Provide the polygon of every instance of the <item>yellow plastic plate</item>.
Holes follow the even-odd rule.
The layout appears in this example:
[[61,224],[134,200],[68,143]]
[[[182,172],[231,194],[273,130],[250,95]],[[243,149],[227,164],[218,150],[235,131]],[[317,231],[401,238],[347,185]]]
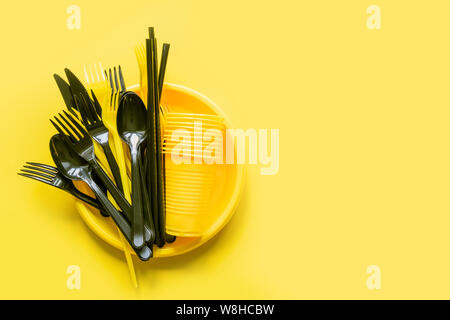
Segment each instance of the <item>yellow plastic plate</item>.
[[[206,227],[200,236],[190,237],[182,237],[178,236],[175,242],[171,244],[167,244],[162,248],[158,248],[154,245],[154,257],[167,257],[182,254],[194,249],[206,242],[219,232],[227,223],[231,218],[237,207],[243,187],[244,179],[244,166],[236,164],[229,164],[225,165],[220,165],[220,169],[216,175],[212,203],[208,208],[207,219],[203,225]],[[191,114],[206,114],[215,115],[223,118],[224,123],[227,128],[233,128],[225,114],[215,103],[205,96],[189,88],[179,85],[166,83],[164,86],[161,104],[165,105],[170,112],[186,113]],[[123,246],[112,219],[101,216],[97,210],[82,202],[77,200],[76,207],[81,217],[91,230],[102,239],[119,250],[123,250]],[[77,187],[84,192],[90,193],[89,187],[82,183],[77,183]],[[138,86],[133,86],[128,89],[138,91]],[[127,250],[134,255],[133,250],[127,246]]]

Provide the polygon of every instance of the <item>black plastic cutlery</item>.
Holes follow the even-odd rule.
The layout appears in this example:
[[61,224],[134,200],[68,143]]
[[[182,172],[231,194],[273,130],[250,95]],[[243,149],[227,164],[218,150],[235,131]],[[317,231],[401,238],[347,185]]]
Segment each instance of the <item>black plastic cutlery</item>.
[[[67,108],[73,115],[77,117],[79,116],[79,112],[78,107],[75,102],[73,94],[69,84],[62,78],[58,75],[54,74],[54,78],[56,82],[62,96],[65,104]],[[104,192],[106,192],[106,188],[102,182],[99,179],[97,175],[94,175],[94,180],[101,188]],[[109,216],[108,215],[104,210],[100,210],[101,214],[105,216]],[[76,110],[77,112],[74,111]]]
[[[87,132],[77,120],[65,111],[63,111],[64,115],[59,114],[59,117],[54,117],[55,121],[50,120],[53,125],[74,151],[84,159],[91,165],[94,172],[100,179],[123,212],[131,222],[132,220],[132,207],[125,198],[123,194],[115,185],[108,175],[99,164],[95,155],[93,142]],[[151,241],[154,236],[153,231],[149,228],[144,228],[144,238],[145,242]],[[75,101],[77,104],[77,98],[75,95]]]
[[[57,74],[53,75],[67,109],[50,120],[58,132],[50,141],[50,151],[56,167],[34,162],[27,162],[18,174],[27,178],[47,184],[65,191],[82,201],[98,209],[103,216],[112,218],[115,224],[141,260],[148,260],[153,254],[152,248],[154,244],[161,248],[166,243],[174,242],[175,237],[165,233],[165,166],[161,148],[161,134],[160,111],[163,118],[167,110],[160,106],[169,49],[169,44],[163,44],[160,65],[158,66],[157,44],[153,28],[149,28],[149,39],[146,40],[147,54],[145,58],[143,52],[138,57],[143,77],[144,58],[147,62],[147,89],[146,105],[134,91],[127,91],[121,66],[106,70],[101,67],[100,73],[95,69],[98,78],[89,77],[85,68],[87,82],[92,90],[88,90],[69,68],[64,70],[67,81]],[[97,199],[82,192],[73,184],[75,180],[84,181],[93,192]],[[127,149],[123,150],[125,143],[129,148],[131,159],[131,171],[127,171]],[[107,98],[109,98],[109,106],[103,104]],[[108,82],[113,92],[108,92]],[[127,254],[127,262],[132,261]],[[105,171],[105,166],[109,166],[109,170]],[[114,143],[114,149],[109,143]]]
[[[153,219],[153,213],[152,215],[150,196],[150,191],[147,187],[146,182],[147,184],[146,178],[145,163],[142,158],[143,152],[138,154],[139,158],[140,170],[140,174],[142,195],[142,199],[144,219],[144,226],[148,228],[153,231],[153,236],[155,236],[155,227]],[[155,239],[154,237],[146,244],[153,245]]]
[[[69,82],[71,91],[74,97],[76,96],[83,97],[86,102],[94,107],[97,113],[101,116],[102,114],[102,110],[100,105],[94,105],[86,89],[81,82],[68,68],[64,69],[67,78]],[[77,105],[77,101],[75,101],[76,106]]]
[[73,111],[78,107],[76,107],[72,92],[69,84],[57,74],[53,75],[59,89],[64,101],[67,108],[72,114],[77,114]]
[[[146,183],[145,176],[145,168],[143,169],[142,163],[142,159],[143,151],[137,154],[140,156],[141,173],[141,186],[142,206],[144,218],[144,228],[152,229],[152,239],[146,240],[146,244],[153,245],[154,240],[155,230],[150,199],[150,193]],[[117,103],[117,110],[119,103],[116,99],[121,100],[122,97],[128,93],[133,93],[135,92],[126,91],[126,87],[120,64],[117,70],[116,66],[113,69],[109,68],[109,73],[105,71],[106,78],[108,81],[111,89],[113,93],[113,99],[115,106]],[[145,149],[146,145],[146,141],[142,142],[141,149]],[[116,121],[117,119],[117,113],[116,115]]]
[[[99,103],[93,91],[91,91],[94,103],[88,103],[83,96],[77,97],[77,101],[81,101],[77,105],[81,115],[81,119],[90,136],[101,146],[104,152],[118,189],[123,192],[122,179],[121,181],[120,170],[109,144],[109,132],[103,123],[102,119],[99,116],[96,111],[98,107],[101,108]],[[98,105],[99,106],[96,108],[93,107]]]
[[[127,201],[124,196],[100,165],[97,161],[94,151],[94,146],[92,140],[88,134],[78,121],[74,119],[71,115],[64,111],[63,110],[64,115],[59,113],[59,117],[54,117],[54,121],[50,119],[51,122],[57,130],[76,153],[86,160],[92,167],[94,171],[102,181],[121,209],[125,212],[130,212],[131,208],[130,204]],[[77,100],[76,96],[74,100]]]
[[147,111],[144,104],[138,95],[133,92],[127,92],[123,97],[118,109],[117,116],[117,130],[122,139],[126,142],[130,149],[131,159],[132,198],[132,231],[133,245],[138,248],[144,244],[144,238],[143,234],[144,226],[144,220],[142,198],[141,192],[142,190],[140,172],[141,174],[140,157],[140,147],[146,138],[146,115]]
[[34,162],[27,162],[23,169],[18,173],[19,175],[33,179],[63,190],[69,193],[75,197],[98,209],[102,208],[101,207],[100,203],[95,199],[79,191],[75,186],[72,181],[60,173],[58,169],[52,166]]
[[105,74],[106,78],[109,82],[110,87],[113,91],[114,92],[118,92],[121,94],[125,93],[126,89],[125,83],[121,67],[119,64],[118,69],[118,74],[115,66],[112,70],[110,67],[107,73],[105,69]]
[[[102,205],[112,218],[129,243],[132,243],[131,229],[130,224],[114,206],[92,178],[92,165],[90,164],[76,153],[67,143],[67,139],[60,134],[57,134],[52,137],[50,141],[50,151],[55,164],[63,175],[67,178],[73,180],[79,180],[87,183]],[[140,259],[146,261],[152,256],[152,252],[150,248],[144,245],[140,248],[135,250]]]

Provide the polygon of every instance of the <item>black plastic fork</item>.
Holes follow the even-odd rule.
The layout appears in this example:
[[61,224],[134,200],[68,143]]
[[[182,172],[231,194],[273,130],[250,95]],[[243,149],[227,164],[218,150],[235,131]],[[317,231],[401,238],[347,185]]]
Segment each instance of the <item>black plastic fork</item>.
[[95,104],[101,107],[93,91],[91,90],[92,98],[93,96],[94,105],[86,102],[83,96],[79,97],[79,99],[76,95],[75,101],[80,101],[77,105],[79,109],[82,121],[89,134],[96,142],[100,144],[104,152],[118,189],[123,193],[123,189],[121,177],[119,168],[115,158],[109,144],[109,132],[103,123],[102,119],[98,115],[95,108]]
[[26,162],[26,163],[18,174],[25,177],[30,178],[63,190],[69,193],[78,199],[85,202],[90,205],[98,209],[102,209],[100,203],[95,199],[79,191],[75,186],[72,181],[68,179],[61,174],[58,169],[52,166],[44,164],[32,162]]
[[[113,67],[113,69],[109,68],[108,73],[105,69],[105,75],[107,79],[109,82],[110,86],[114,93],[115,92],[123,93],[126,91],[126,87],[121,67],[119,64],[118,69],[118,74],[116,67]],[[109,76],[108,74],[109,71]],[[114,75],[114,80],[113,78]]]
[[[146,160],[144,163],[142,160],[144,156],[144,152],[147,140],[143,144],[138,159],[142,172],[140,172],[141,178],[141,194],[143,199],[142,203],[144,212],[144,223],[145,227],[153,231],[153,235],[155,232],[155,228],[153,220],[151,203],[150,198],[150,191],[147,187],[146,180]],[[117,108],[121,99],[127,92],[125,83],[121,67],[119,64],[118,68],[114,67],[108,69],[108,73],[105,69],[105,76],[109,83],[111,89],[114,96],[113,98],[114,100],[118,98],[117,104]],[[154,240],[152,237],[150,242],[152,245]]]
[[[98,163],[95,155],[93,142],[88,133],[74,117],[65,111],[63,111],[64,115],[59,113],[59,117],[54,117],[55,121],[50,119],[51,122],[64,139],[71,148],[91,165],[94,171],[102,181],[117,203],[122,210],[127,213],[131,213],[131,207],[121,192]],[[76,96],[74,100],[78,100]]]
[[[50,119],[50,121],[54,126],[68,145],[80,156],[85,159],[104,184],[128,220],[130,221],[132,214],[132,207],[125,198],[123,194],[117,187],[98,163],[95,155],[93,142],[88,133],[78,121],[71,115],[65,111],[63,111],[64,115],[59,113],[59,117],[54,117],[55,121]],[[149,228],[145,228],[144,233],[145,240],[151,239],[152,232]],[[75,100],[79,99],[75,95]]]

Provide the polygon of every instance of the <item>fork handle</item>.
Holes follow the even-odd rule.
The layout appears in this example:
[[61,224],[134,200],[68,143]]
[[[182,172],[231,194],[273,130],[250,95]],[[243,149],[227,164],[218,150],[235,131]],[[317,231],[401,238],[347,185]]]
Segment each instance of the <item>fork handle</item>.
[[[129,221],[132,221],[132,207],[125,198],[123,193],[120,191],[107,174],[100,166],[94,158],[89,163],[102,182],[105,184],[106,188],[110,193]],[[143,228],[145,233],[144,237],[147,239],[151,237],[151,231],[147,226]]]
[[100,188],[92,179],[86,179],[86,182],[94,193],[99,201],[107,212],[111,215],[116,224],[129,241],[131,234],[131,227],[122,215],[120,214]]
[[144,223],[143,214],[141,182],[139,160],[138,161],[139,147],[137,146],[131,146],[131,162],[132,166],[131,170],[132,180],[132,210],[133,214],[132,219],[132,237],[133,241],[132,243],[134,247],[139,248],[144,245]]
[[99,201],[77,190],[74,190],[69,193],[71,194],[76,198],[100,210],[102,207],[99,202]]
[[[131,227],[125,219],[117,210],[100,188],[92,179],[85,179],[85,181],[89,186],[96,196],[104,208],[110,215],[118,227],[129,243],[131,243]],[[151,256],[151,250],[145,245],[142,249],[135,250],[140,259],[144,261],[148,260]]]
[[146,177],[144,165],[142,159],[142,152],[138,153],[138,158],[140,169],[141,186],[143,203],[144,223],[144,228],[148,228],[151,231],[150,238],[144,239],[151,248],[155,240],[155,229],[152,216],[151,205],[149,194],[149,190],[146,184]]
[[109,140],[102,144],[101,145],[107,159],[108,164],[110,168],[115,181],[118,189],[123,193],[123,188],[121,176],[119,167],[109,144]]
[[131,206],[125,198],[123,194],[114,183],[107,174],[100,166],[95,159],[90,162],[91,166],[94,171],[105,185],[107,189],[111,194],[114,199],[118,205],[128,216],[128,218],[131,218],[130,213],[131,215],[132,210]]

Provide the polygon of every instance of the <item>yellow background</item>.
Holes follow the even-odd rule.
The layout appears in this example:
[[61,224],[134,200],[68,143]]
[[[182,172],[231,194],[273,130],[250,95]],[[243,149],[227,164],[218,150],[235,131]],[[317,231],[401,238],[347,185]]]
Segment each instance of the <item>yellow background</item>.
[[[142,1],[46,1],[9,2],[0,9],[1,46],[0,61],[1,123],[0,130],[4,148],[1,164],[0,298],[145,298],[149,299],[190,298],[450,298],[449,252],[450,236],[450,150],[450,61],[448,1],[384,1],[380,0],[328,1],[185,1],[162,0]],[[54,132],[48,119],[64,106],[52,76],[68,67],[81,76],[83,64],[102,62],[103,66],[122,65],[128,85],[139,82],[133,47],[147,36],[147,26],[155,26],[159,43],[170,42],[171,46],[166,81],[188,86],[205,94],[223,108],[237,128],[280,128],[280,170],[276,176],[260,176],[258,166],[249,167],[242,203],[229,225],[209,243],[186,255],[142,263],[135,260],[140,287],[136,291],[131,286],[123,254],[99,240],[80,219],[69,195],[48,186],[19,177],[16,173],[25,161],[51,162],[47,141]],[[72,3],[81,7],[81,30],[71,30],[66,28],[66,9]],[[366,267],[373,264],[381,268],[381,289],[371,291],[366,288]],[[382,30],[368,30],[366,8],[374,3],[381,7]],[[68,291],[66,268],[70,265],[81,266],[81,290]]]

